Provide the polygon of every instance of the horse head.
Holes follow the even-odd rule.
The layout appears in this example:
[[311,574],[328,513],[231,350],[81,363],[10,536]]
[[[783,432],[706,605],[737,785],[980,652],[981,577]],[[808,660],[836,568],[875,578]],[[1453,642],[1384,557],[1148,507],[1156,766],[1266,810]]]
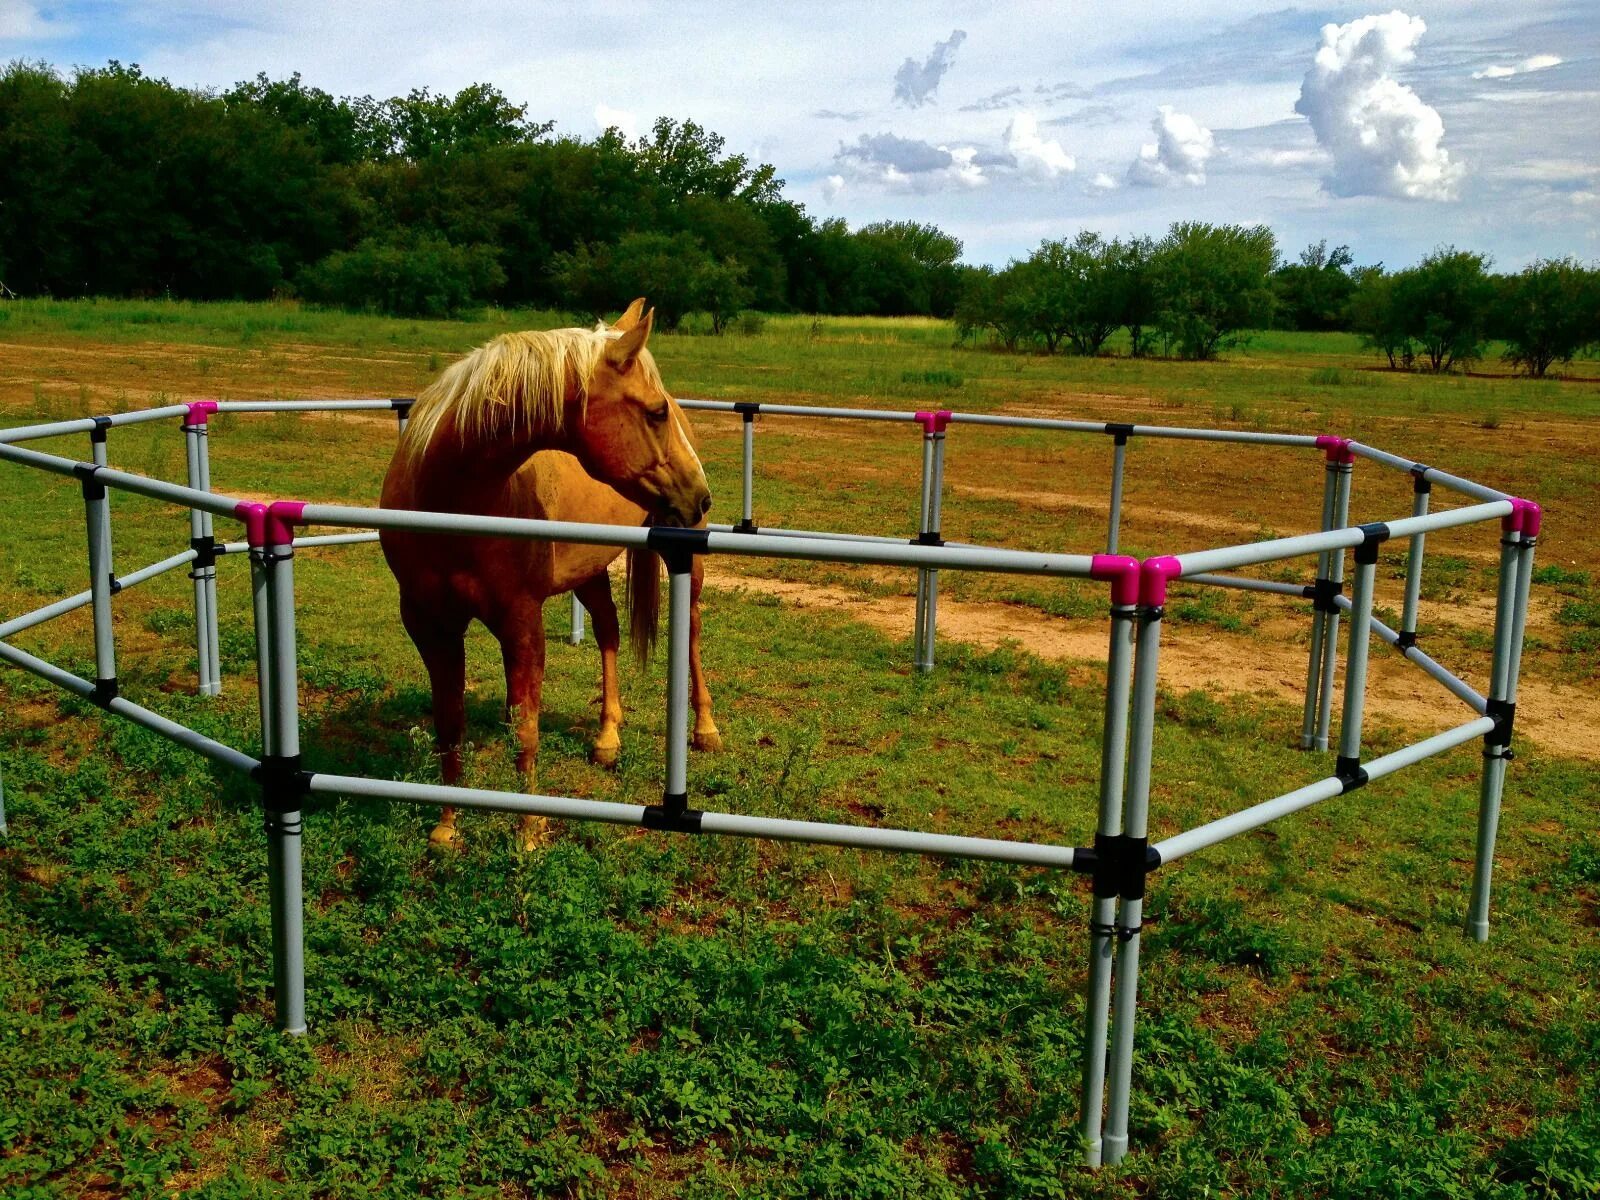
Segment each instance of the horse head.
[[584,416],[573,430],[571,450],[589,473],[647,511],[655,524],[694,527],[711,507],[710,492],[682,410],[665,389],[647,346],[653,326],[653,309],[645,311],[643,299],[638,299],[606,333],[607,342],[587,386]]

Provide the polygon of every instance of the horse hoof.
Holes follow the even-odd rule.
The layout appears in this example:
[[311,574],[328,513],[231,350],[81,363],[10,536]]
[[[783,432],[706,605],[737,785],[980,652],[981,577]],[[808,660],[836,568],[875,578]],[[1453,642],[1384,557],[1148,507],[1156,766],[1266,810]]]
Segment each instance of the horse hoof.
[[716,753],[723,751],[723,744],[719,732],[714,729],[705,732],[698,731],[694,733],[692,740],[693,749],[697,751]]
[[620,742],[613,744],[594,744],[591,753],[591,759],[595,764],[605,768],[615,768],[618,764],[620,757]]
[[451,848],[459,842],[459,833],[453,824],[440,823],[429,833],[429,842],[431,847],[440,848]]

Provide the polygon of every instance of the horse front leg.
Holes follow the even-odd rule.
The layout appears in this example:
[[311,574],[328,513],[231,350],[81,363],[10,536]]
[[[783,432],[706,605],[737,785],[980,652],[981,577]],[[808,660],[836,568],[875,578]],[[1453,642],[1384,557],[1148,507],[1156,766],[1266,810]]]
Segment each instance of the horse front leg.
[[[461,749],[465,725],[465,667],[464,626],[458,629],[444,628],[436,614],[424,613],[403,603],[401,609],[402,621],[418,650],[429,676],[436,752],[439,757],[442,781],[447,787],[456,784],[462,774]],[[458,840],[455,809],[446,805],[429,837],[430,844],[446,846]]]
[[700,599],[704,578],[704,558],[698,556],[692,559],[691,572],[690,642],[691,701],[694,711],[693,748],[700,751],[717,752],[723,749],[722,741],[712,714],[712,699],[701,664],[701,620]]
[[[545,663],[545,648],[542,605],[537,599],[522,605],[494,631],[501,645],[506,678],[508,719],[518,740],[517,766],[525,792],[533,793],[536,789],[536,761],[539,742],[539,719]],[[518,846],[524,852],[532,851],[550,839],[547,818],[531,815],[524,815],[519,823]]]
[[604,767],[615,767],[619,761],[621,745],[620,728],[623,718],[618,672],[618,659],[620,643],[620,624],[608,573],[603,572],[575,589],[578,598],[591,614],[595,638],[601,655],[601,709],[600,726],[591,753],[594,762]]

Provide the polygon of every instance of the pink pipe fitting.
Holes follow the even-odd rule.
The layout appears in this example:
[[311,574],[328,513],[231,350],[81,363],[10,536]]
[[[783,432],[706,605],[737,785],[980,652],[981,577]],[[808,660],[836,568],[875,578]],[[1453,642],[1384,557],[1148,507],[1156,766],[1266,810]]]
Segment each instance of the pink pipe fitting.
[[1520,532],[1524,537],[1533,538],[1538,536],[1542,523],[1542,507],[1533,501],[1518,497],[1511,497],[1512,512],[1502,518],[1502,529],[1506,532]]
[[1141,566],[1139,594],[1139,603],[1146,608],[1158,608],[1165,605],[1168,583],[1181,575],[1181,564],[1175,556],[1159,556],[1144,560]]
[[218,402],[213,400],[201,400],[187,403],[187,414],[184,419],[184,424],[188,426],[198,426],[207,425],[209,416],[218,412]]
[[305,506],[305,502],[279,501],[270,505],[246,501],[235,506],[235,517],[244,523],[247,543],[253,548],[261,548],[291,545],[294,537],[294,525],[300,522]]
[[1352,439],[1334,435],[1322,435],[1315,438],[1315,445],[1324,451],[1327,461],[1334,464],[1353,464],[1356,456],[1350,449]]
[[1098,554],[1092,557],[1090,575],[1092,579],[1112,582],[1112,604],[1116,607],[1131,607],[1138,604],[1140,588],[1140,564],[1138,559],[1124,555]]
[[915,413],[914,420],[922,425],[925,435],[933,435],[943,433],[951,422],[954,414],[949,410],[939,410],[937,411],[919,411]]

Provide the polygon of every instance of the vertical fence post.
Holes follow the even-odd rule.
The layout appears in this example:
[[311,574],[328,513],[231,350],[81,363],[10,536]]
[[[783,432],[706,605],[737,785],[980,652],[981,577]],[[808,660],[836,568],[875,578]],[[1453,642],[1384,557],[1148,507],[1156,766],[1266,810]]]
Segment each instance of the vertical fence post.
[[[1310,641],[1301,748],[1308,751],[1314,747],[1323,663],[1323,646],[1327,633],[1327,616],[1337,610],[1333,600],[1331,569],[1331,552],[1323,551],[1318,554],[1318,566],[1313,599],[1313,616]],[[1337,469],[1331,456],[1326,463],[1321,528],[1324,533],[1334,528]]]
[[[1313,745],[1314,750],[1325,751],[1329,748],[1333,693],[1337,661],[1340,612],[1331,599],[1342,591],[1344,575],[1344,550],[1340,549],[1328,553],[1327,584],[1320,586],[1327,591],[1332,610],[1325,614],[1325,632],[1322,647],[1317,709]],[[1329,452],[1334,461],[1335,496],[1332,528],[1339,529],[1348,526],[1354,456],[1348,449],[1348,439],[1336,439],[1343,445]]]
[[391,408],[395,411],[397,422],[397,435],[403,435],[408,425],[410,411],[414,403],[414,398],[396,398],[389,401]]
[[[1091,577],[1109,579],[1113,583],[1096,843],[1096,855],[1123,833],[1122,814],[1134,629],[1138,596],[1138,560],[1127,557],[1107,555],[1094,558]],[[1086,1001],[1085,1055],[1080,1128],[1086,1148],[1085,1162],[1092,1167],[1102,1164],[1102,1129],[1113,958],[1117,943],[1115,921],[1118,889],[1107,873],[1097,871],[1093,878],[1093,895],[1090,922],[1090,951]]]
[[753,519],[753,479],[755,451],[753,430],[755,417],[759,412],[760,404],[751,402],[736,402],[733,407],[742,419],[741,496],[741,517],[738,523],[732,527],[735,532],[755,532],[757,527]]
[[268,854],[268,883],[272,930],[274,993],[277,1026],[288,1035],[306,1033],[302,882],[301,878],[302,802],[307,790],[300,760],[297,661],[293,575],[293,505],[240,505],[247,530],[256,585],[257,649],[261,670],[263,757],[259,770]]
[[569,643],[574,646],[578,646],[582,644],[585,634],[585,610],[575,591],[571,595],[571,619],[569,639]]
[[1335,772],[1347,792],[1366,783],[1366,775],[1360,765],[1362,730],[1376,573],[1379,547],[1388,536],[1388,527],[1381,523],[1363,526],[1364,540],[1355,550],[1354,558],[1356,566],[1353,587],[1345,679],[1344,702]]
[[1148,811],[1159,662],[1160,635],[1168,582],[1178,574],[1178,560],[1161,556],[1142,563],[1132,691],[1132,711],[1121,837],[1106,842],[1107,851],[1115,846],[1115,875],[1120,902],[1113,935],[1117,943],[1106,1122],[1102,1143],[1102,1159],[1112,1166],[1125,1156],[1128,1146],[1130,1105],[1142,911],[1147,872],[1152,868],[1148,847]]
[[1114,436],[1114,447],[1106,551],[1107,556],[1118,554],[1126,450],[1132,425],[1108,424],[1106,429]]
[[[1417,532],[1409,540],[1407,567],[1401,624],[1397,646],[1403,651],[1415,645],[1426,534]],[[1426,467],[1412,466],[1414,496],[1413,517],[1425,516],[1429,512],[1431,485],[1426,476]]]
[[669,575],[668,647],[667,656],[665,782],[662,804],[645,809],[645,827],[698,832],[701,813],[687,807],[687,766],[689,741],[692,560],[695,550],[704,551],[707,536],[704,530],[665,528],[653,528],[648,545],[662,557]]
[[1493,859],[1507,763],[1512,757],[1510,745],[1533,561],[1533,551],[1543,518],[1537,504],[1515,499],[1513,512],[1504,518],[1491,683],[1486,712],[1497,724],[1485,737],[1474,876],[1466,930],[1476,942],[1488,941]]
[[[945,437],[952,415],[947,409],[933,412],[918,411],[915,418],[923,430],[923,465],[921,507],[918,536],[914,544],[938,546],[944,544],[940,532]],[[937,569],[919,568],[916,617],[914,629],[915,667],[921,673],[931,672],[934,666],[936,638],[938,573]]]
[[89,571],[93,621],[95,672],[95,702],[103,705],[118,694],[112,607],[111,602],[113,578],[106,488],[95,476],[99,466],[80,465],[78,470],[85,505]]
[[[211,514],[202,509],[190,508],[190,546],[197,552],[189,573],[194,587],[195,624],[199,695],[213,696],[221,693],[219,636],[216,612],[216,584],[214,531]],[[217,410],[214,401],[191,402],[181,428],[185,438],[188,486],[199,491],[210,491],[208,417]]]

